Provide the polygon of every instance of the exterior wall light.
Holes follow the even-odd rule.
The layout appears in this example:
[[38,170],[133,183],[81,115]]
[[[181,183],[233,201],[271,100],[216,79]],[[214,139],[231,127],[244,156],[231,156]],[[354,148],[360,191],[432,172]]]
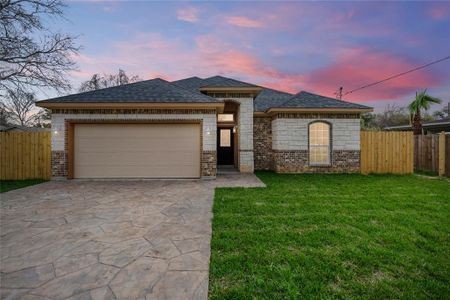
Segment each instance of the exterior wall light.
[[52,125],[52,130],[54,135],[58,135],[61,131],[62,130],[62,126],[60,125],[54,125],[53,127]]
[[207,126],[206,129],[206,135],[211,135],[211,126]]

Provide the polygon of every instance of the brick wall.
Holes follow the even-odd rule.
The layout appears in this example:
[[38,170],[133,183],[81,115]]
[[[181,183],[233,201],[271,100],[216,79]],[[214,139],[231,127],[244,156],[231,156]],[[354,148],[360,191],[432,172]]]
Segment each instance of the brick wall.
[[[359,172],[360,168],[360,120],[358,114],[281,114],[274,116],[272,122],[273,171],[283,173],[302,173],[306,172],[315,173],[344,173]],[[331,126],[331,164],[328,166],[310,166],[308,154],[308,131],[310,123],[317,120],[327,121]]]
[[202,152],[201,171],[201,176],[208,177],[215,177],[217,172],[217,156],[216,151],[204,151]]
[[272,119],[269,117],[255,117],[253,123],[253,127],[254,159],[254,164],[255,170],[273,170],[273,163],[272,140],[272,132],[271,125]]
[[66,152],[64,151],[51,151],[51,161],[52,177],[67,177],[67,163]]
[[277,150],[273,152],[274,166],[274,171],[281,173],[352,173],[359,172],[360,168],[360,150],[333,150],[331,154],[331,165],[327,166],[310,166],[308,163],[308,150],[289,150],[283,151]]
[[305,118],[277,118],[272,121],[272,148],[275,150],[308,150],[308,127],[311,122],[321,120],[328,122],[331,126],[331,135],[333,150],[360,150],[360,120],[354,118],[350,119],[338,118],[321,118],[317,119]]

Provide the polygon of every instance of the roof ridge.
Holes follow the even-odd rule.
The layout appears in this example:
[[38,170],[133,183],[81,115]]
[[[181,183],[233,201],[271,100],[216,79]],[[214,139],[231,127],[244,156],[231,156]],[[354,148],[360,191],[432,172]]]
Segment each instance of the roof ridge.
[[216,76],[211,76],[202,80],[206,81],[215,78],[221,78],[223,80],[231,82],[236,82],[247,85],[252,86],[254,86],[261,87],[255,84],[251,83],[236,79],[228,77],[227,77],[220,75],[214,75]]
[[263,86],[257,85],[258,86],[264,89],[274,91],[280,93],[282,93],[288,95],[294,96],[296,94],[294,94],[287,92],[271,88]]

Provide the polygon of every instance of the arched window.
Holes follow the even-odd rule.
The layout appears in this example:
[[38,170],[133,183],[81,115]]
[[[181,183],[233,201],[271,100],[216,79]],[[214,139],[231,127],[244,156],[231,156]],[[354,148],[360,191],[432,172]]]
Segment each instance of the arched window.
[[330,124],[324,122],[318,121],[309,124],[309,165],[330,165]]

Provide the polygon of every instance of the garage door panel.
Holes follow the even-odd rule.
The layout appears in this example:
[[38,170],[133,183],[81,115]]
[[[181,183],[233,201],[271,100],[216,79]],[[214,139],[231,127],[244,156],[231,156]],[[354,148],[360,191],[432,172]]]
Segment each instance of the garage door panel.
[[[111,152],[113,151],[107,153],[99,151],[100,152],[90,151],[86,152],[80,151],[78,153],[78,161],[77,165],[84,165],[88,164],[103,165],[105,160],[109,161],[108,165],[109,164],[115,164],[117,161],[119,165],[128,164],[138,164],[155,165],[162,164],[160,165],[181,164],[190,164],[187,160],[197,161],[196,156],[198,156],[188,153],[180,153],[176,151],[171,151],[169,150],[165,152],[163,151],[154,152],[156,151],[145,151],[129,153],[117,152]],[[143,156],[148,155],[158,157],[164,156],[165,159],[162,161],[150,161],[144,160],[140,161],[136,161],[136,156]]]
[[75,178],[157,178],[200,177],[200,124],[76,124],[74,134],[74,162]]
[[[120,166],[110,166],[99,168],[95,166],[87,166],[79,173],[77,178],[193,178],[192,173],[184,168],[179,169],[175,175],[164,166],[159,167],[157,166],[152,166],[153,172],[159,175],[155,176],[149,176],[147,166],[136,166],[132,169],[128,168],[123,168]],[[106,177],[105,174],[109,174]]]

